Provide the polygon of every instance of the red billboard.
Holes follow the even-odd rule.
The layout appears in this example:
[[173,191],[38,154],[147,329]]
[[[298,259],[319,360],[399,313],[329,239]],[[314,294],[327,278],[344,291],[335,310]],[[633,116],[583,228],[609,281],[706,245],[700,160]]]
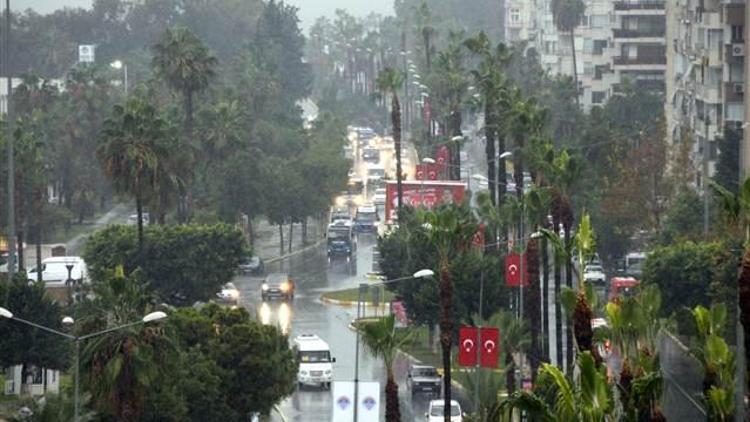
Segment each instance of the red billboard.
[[445,167],[445,166],[438,163],[423,163],[416,165],[416,170],[415,179],[419,181],[424,180],[441,180]]
[[[463,201],[466,188],[466,184],[458,181],[433,181],[429,180],[423,181],[410,180],[402,182],[403,196],[402,200],[404,206],[421,207],[431,209],[437,205],[448,203],[460,203]],[[397,185],[396,181],[387,181],[386,186],[385,221],[391,221],[395,220],[398,203],[397,202]]]

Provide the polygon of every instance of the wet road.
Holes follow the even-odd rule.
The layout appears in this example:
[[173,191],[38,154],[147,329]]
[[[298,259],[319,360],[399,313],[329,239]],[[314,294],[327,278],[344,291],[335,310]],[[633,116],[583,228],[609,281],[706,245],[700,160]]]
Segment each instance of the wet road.
[[[260,296],[261,277],[239,277],[234,281],[241,294],[241,303],[253,314],[257,314],[260,321],[279,326],[293,338],[300,334],[316,334],[329,343],[332,355],[338,360],[334,364],[334,380],[353,381],[355,344],[355,334],[347,326],[355,318],[356,309],[324,304],[319,300],[319,296],[326,291],[355,287],[363,280],[372,266],[372,248],[375,243],[374,236],[360,236],[356,259],[349,265],[344,259],[328,264],[326,257],[325,244],[278,262],[267,265],[267,272],[287,272],[296,280],[297,290],[293,303],[275,302],[262,303]],[[288,421],[327,421],[331,419],[332,407],[331,392],[311,387],[304,387],[282,403],[280,407]],[[395,370],[401,398],[402,416],[404,420],[423,420],[430,398],[424,395],[418,395],[413,400],[405,384],[405,377],[408,361],[402,357],[397,360]],[[385,372],[382,362],[373,358],[361,347],[360,358],[360,381],[379,381],[383,389],[385,382]],[[384,400],[381,400],[381,418],[384,414]],[[273,420],[282,420],[274,415]]]

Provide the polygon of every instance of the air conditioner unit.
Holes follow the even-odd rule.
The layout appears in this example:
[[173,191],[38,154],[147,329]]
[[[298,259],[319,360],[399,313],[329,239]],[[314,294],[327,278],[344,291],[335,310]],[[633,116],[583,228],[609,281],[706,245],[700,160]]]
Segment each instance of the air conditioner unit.
[[743,94],[744,92],[744,83],[734,83],[733,86],[733,92],[736,94]]
[[745,55],[745,48],[744,44],[733,44],[732,47],[732,55],[736,57],[740,57]]

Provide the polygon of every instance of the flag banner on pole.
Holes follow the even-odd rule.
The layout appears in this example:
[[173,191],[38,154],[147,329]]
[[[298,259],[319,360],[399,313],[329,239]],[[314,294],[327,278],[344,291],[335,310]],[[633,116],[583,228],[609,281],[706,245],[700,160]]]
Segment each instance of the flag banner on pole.
[[509,253],[505,259],[505,272],[506,286],[511,287],[528,286],[528,265],[526,255],[523,256],[523,276],[521,273],[521,255],[516,253]]
[[471,367],[476,365],[477,361],[477,351],[476,347],[477,337],[477,327],[465,326],[461,326],[459,330],[459,347],[458,362],[459,366]]
[[481,366],[487,368],[495,368],[498,366],[500,349],[499,345],[500,337],[499,329],[491,327],[482,327],[480,331],[481,345]]

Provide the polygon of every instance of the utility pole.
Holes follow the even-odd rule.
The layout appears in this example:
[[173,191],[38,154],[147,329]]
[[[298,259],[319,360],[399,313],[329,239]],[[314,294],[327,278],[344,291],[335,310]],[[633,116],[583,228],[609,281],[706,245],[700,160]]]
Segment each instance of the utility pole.
[[15,243],[16,239],[15,216],[15,190],[14,149],[14,142],[12,128],[13,119],[12,114],[11,96],[12,88],[10,58],[10,37],[11,29],[10,0],[6,0],[5,8],[6,28],[4,43],[3,53],[4,72],[6,79],[6,131],[8,170],[8,236],[7,242],[8,248],[8,278],[9,284],[13,282],[16,262],[16,247]]

